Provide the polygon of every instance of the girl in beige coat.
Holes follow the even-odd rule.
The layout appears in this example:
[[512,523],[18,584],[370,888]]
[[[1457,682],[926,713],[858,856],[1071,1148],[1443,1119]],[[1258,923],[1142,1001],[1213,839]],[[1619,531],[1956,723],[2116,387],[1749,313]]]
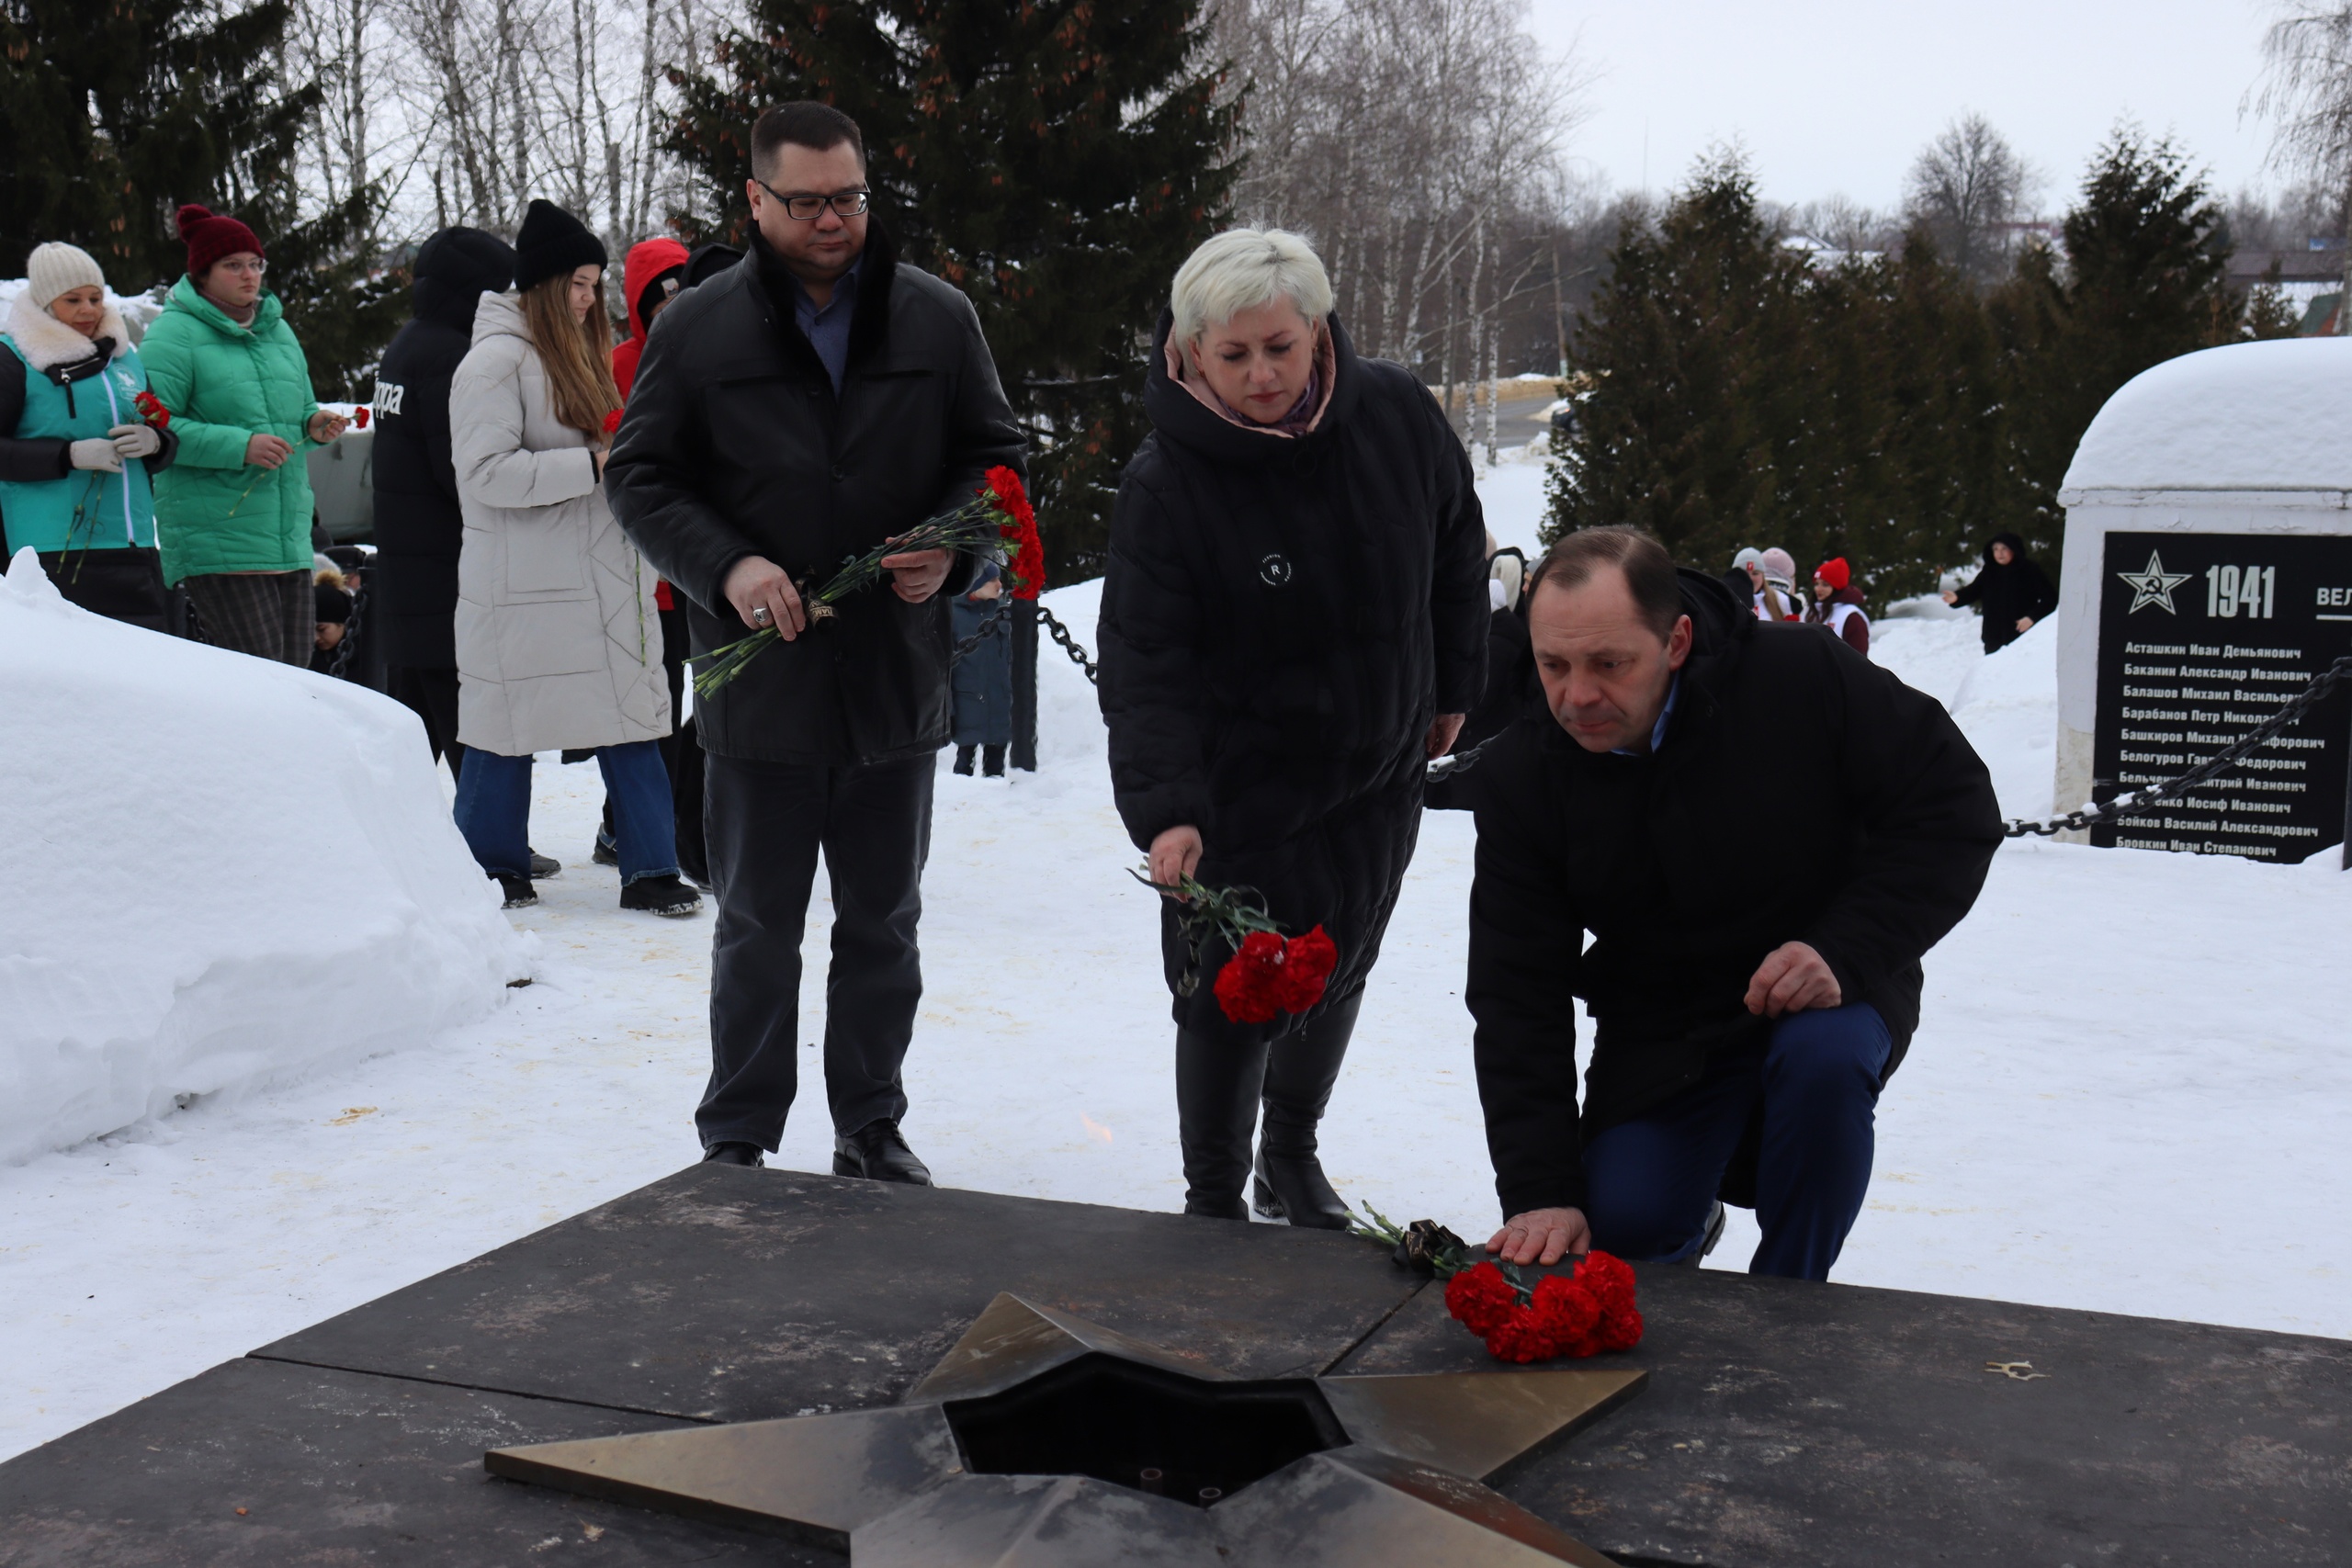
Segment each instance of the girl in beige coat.
[[679,879],[668,778],[655,742],[673,727],[653,575],[613,519],[601,486],[608,420],[621,406],[609,369],[610,324],[600,302],[605,248],[582,225],[548,203],[534,200],[518,237],[516,292],[482,296],[469,351],[456,371],[450,392],[452,446],[464,524],[455,635],[460,681],[458,738],[465,749],[456,807],[457,822],[483,868],[502,884],[509,908],[535,903],[526,841],[533,752],[553,749],[594,750],[614,807],[624,908],[684,916],[700,908],[699,897]]

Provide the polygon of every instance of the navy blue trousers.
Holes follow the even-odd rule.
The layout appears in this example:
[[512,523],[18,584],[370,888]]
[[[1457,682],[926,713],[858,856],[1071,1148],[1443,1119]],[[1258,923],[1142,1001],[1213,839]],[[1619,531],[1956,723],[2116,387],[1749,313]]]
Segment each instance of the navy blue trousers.
[[1597,1247],[1634,1260],[1683,1261],[1699,1249],[1722,1178],[1760,1106],[1761,1126],[1757,1212],[1763,1236],[1750,1264],[1750,1273],[1825,1280],[1863,1202],[1874,1155],[1874,1105],[1893,1045],[1885,1022],[1869,1003],[1786,1015],[1755,1043],[1711,1064],[1707,1077],[1641,1116],[1601,1131],[1586,1146],[1587,1214]]

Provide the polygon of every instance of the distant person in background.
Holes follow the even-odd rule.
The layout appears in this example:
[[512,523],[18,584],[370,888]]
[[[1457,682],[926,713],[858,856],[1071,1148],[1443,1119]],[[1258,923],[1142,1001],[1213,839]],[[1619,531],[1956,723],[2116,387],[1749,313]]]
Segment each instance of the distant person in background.
[[1794,558],[1786,549],[1772,547],[1762,551],[1760,560],[1765,592],[1770,595],[1765,601],[1766,608],[1777,606],[1777,613],[1763,618],[1799,623],[1804,619],[1806,609],[1804,599],[1795,587],[1796,567]]
[[0,523],[9,553],[30,547],[65,599],[93,612],[160,632],[167,629],[166,601],[155,538],[152,475],[169,465],[178,446],[175,433],[148,423],[135,400],[148,390],[145,369],[119,311],[107,302],[105,278],[95,258],[71,244],[45,243],[31,251],[27,286],[9,307],[0,359]]
[[1868,656],[1870,638],[1870,621],[1860,606],[1864,599],[1860,590],[1851,585],[1849,564],[1842,558],[1834,558],[1817,568],[1813,580],[1815,603],[1805,617],[1807,621],[1825,626],[1860,653]]
[[2012,642],[2057,608],[2057,594],[2045,573],[2027,555],[2024,540],[2013,532],[1996,535],[1986,547],[1983,569],[1967,585],[1941,593],[1945,604],[1959,606],[1978,605],[1981,615],[1981,634],[1984,652],[1990,654]]
[[[967,777],[974,773],[975,750],[978,750],[982,774],[990,778],[1005,776],[1006,751],[1012,738],[1012,682],[1011,642],[1007,621],[1000,618],[953,666],[951,675],[954,706],[953,741],[957,749],[953,771]],[[979,634],[1003,606],[1001,568],[990,561],[982,567],[980,581],[952,601],[952,634],[957,648]]]
[[682,918],[700,909],[700,897],[679,879],[668,781],[655,741],[672,728],[652,572],[612,517],[601,483],[609,423],[621,403],[610,372],[610,321],[601,303],[605,247],[577,219],[543,200],[532,201],[518,235],[514,294],[484,295],[477,310],[473,345],[451,379],[452,448],[465,522],[455,641],[460,675],[458,739],[465,749],[455,817],[480,864],[501,884],[509,908],[536,903],[526,838],[534,752],[593,749],[616,807],[622,908]]
[[[1498,547],[1488,531],[1487,589],[1489,599],[1486,669],[1481,696],[1470,709],[1452,753],[1463,757],[1511,725],[1528,712],[1537,689],[1529,638],[1524,586],[1528,571],[1524,552],[1514,547]],[[1428,809],[1475,810],[1477,777],[1473,761],[1468,769],[1431,780],[1425,787],[1423,805]]]
[[329,570],[319,572],[313,586],[314,642],[309,668],[322,674],[334,674],[352,617],[353,596],[339,575]]
[[324,445],[339,438],[347,422],[317,406],[303,350],[284,321],[280,299],[265,287],[266,265],[261,243],[244,222],[189,204],[179,209],[176,226],[187,251],[187,269],[141,345],[152,389],[170,415],[180,450],[154,487],[162,567],[167,586],[185,586],[208,643],[300,666],[309,664],[316,638],[310,567],[313,500],[303,454],[304,443]]
[[1741,600],[1754,601],[1762,587],[1761,551],[1753,547],[1742,547],[1736,552],[1731,568],[1722,574],[1722,581]]
[[[375,388],[372,467],[377,557],[370,615],[387,670],[387,692],[419,715],[435,761],[446,759],[454,779],[459,772],[458,664],[454,631],[463,528],[461,502],[452,454],[449,394],[453,373],[470,349],[477,310],[483,294],[505,290],[515,276],[514,248],[481,229],[443,229],[424,242],[413,266],[414,313],[384,353]],[[560,867],[546,860],[533,874],[550,876]]]

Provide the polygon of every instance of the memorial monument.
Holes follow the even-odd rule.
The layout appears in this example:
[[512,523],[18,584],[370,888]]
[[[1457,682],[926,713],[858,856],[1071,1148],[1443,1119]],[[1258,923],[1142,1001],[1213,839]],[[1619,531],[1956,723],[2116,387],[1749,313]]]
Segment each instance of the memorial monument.
[[[2269,718],[2337,657],[2352,651],[2352,343],[2330,337],[2235,344],[2183,355],[2137,376],[2107,403],[2085,434],[2058,497],[2067,512],[2060,614],[2055,802],[2059,811],[2179,775]],[[2154,814],[2091,829],[2093,843],[2299,862],[2345,839],[2347,754],[2352,749],[2352,703],[2341,690],[2223,777]]]

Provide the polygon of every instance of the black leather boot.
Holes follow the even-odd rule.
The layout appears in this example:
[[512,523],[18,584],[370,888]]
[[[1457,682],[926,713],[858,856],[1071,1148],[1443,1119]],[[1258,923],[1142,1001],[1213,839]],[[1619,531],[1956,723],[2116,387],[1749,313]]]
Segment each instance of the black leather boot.
[[1004,776],[1007,747],[998,744],[983,745],[981,755],[982,775],[986,777],[1000,778]]
[[1181,1028],[1177,1036],[1176,1079],[1182,1155],[1187,1185],[1185,1213],[1246,1222],[1249,1216],[1242,1191],[1250,1173],[1250,1145],[1265,1068],[1266,1053],[1264,1045],[1238,1046],[1204,1038]]
[[1355,1218],[1327,1180],[1317,1159],[1317,1128],[1341,1067],[1362,1001],[1361,990],[1323,1012],[1305,1029],[1272,1043],[1263,1085],[1264,1123],[1254,1171],[1251,1200],[1258,1213],[1269,1218],[1286,1218],[1293,1226],[1345,1230]]
[[957,749],[952,771],[958,775],[971,776],[974,773],[975,746],[961,745]]

